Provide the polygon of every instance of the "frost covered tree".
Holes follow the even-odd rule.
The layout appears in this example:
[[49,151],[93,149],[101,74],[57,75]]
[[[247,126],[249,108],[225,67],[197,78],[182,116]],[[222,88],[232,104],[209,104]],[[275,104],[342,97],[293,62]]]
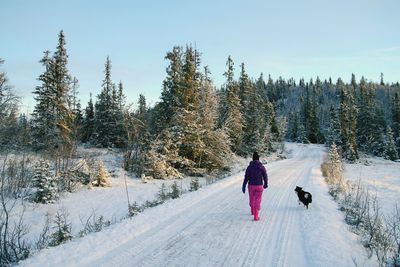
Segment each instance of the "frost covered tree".
[[162,202],[164,202],[169,199],[170,196],[166,186],[163,182],[159,190],[158,195],[158,199]]
[[102,162],[101,161],[97,163],[97,168],[95,173],[94,180],[92,183],[93,186],[102,187],[109,187],[111,186],[110,175],[109,173]]
[[174,181],[174,182],[171,186],[171,191],[169,195],[172,199],[175,199],[180,197],[181,193],[181,192],[176,181]]
[[220,169],[224,167],[231,153],[229,139],[223,128],[218,128],[218,103],[217,94],[212,82],[209,78],[209,71],[207,67],[205,67],[205,72],[202,76],[200,82],[199,105],[199,124],[201,128],[201,139],[205,146],[201,153],[201,158],[199,162],[199,166],[207,168],[209,170],[216,169]]
[[384,157],[387,159],[394,160],[399,159],[399,155],[398,155],[396,147],[393,136],[393,133],[390,127],[388,125],[386,132],[386,139],[384,149]]
[[392,100],[392,106],[391,104],[392,113],[393,135],[396,145],[398,154],[399,152],[400,154],[400,92],[396,92]]
[[334,106],[331,106],[330,111],[330,116],[328,132],[327,131],[326,140],[327,144],[330,146],[335,143],[336,144],[340,146],[341,142],[340,122],[338,116],[338,114]]
[[201,137],[201,126],[199,123],[199,98],[200,78],[199,67],[200,61],[198,52],[191,47],[187,46],[183,57],[181,86],[176,94],[178,105],[172,123],[171,131],[174,141],[178,143],[179,147],[179,155],[185,158],[189,164],[182,168],[192,169],[197,164],[200,168],[202,152],[206,146]]
[[240,149],[242,145],[244,133],[245,121],[242,114],[241,109],[241,100],[239,97],[239,90],[237,82],[234,79],[234,62],[229,55],[226,65],[228,69],[224,74],[225,78],[226,76],[225,90],[227,93],[227,114],[225,122],[223,127],[225,128],[230,140],[231,150],[236,153],[240,152]]
[[55,224],[55,231],[51,234],[50,239],[49,246],[57,246],[68,241],[72,239],[72,227],[70,222],[68,222],[68,215],[66,210],[60,210],[62,211],[57,211],[54,222]]
[[41,83],[34,91],[36,103],[32,116],[34,143],[35,147],[39,149],[45,149],[51,152],[56,152],[64,156],[69,156],[72,150],[73,138],[72,133],[73,113],[70,107],[70,101],[71,77],[67,67],[68,57],[65,45],[65,37],[62,30],[59,34],[58,46],[52,58],[49,51],[45,51],[43,59],[40,61],[45,69],[44,73],[40,75],[38,79]]
[[94,107],[92,99],[92,95],[90,93],[90,98],[84,113],[81,138],[81,141],[85,143],[91,141],[93,137],[95,127],[94,123],[95,115]]
[[337,82],[337,86],[340,93],[340,101],[339,114],[341,129],[341,135],[342,141],[341,140],[343,155],[347,160],[354,161],[358,158],[358,150],[356,140],[356,129],[357,124],[356,120],[357,116],[357,107],[356,107],[353,93],[348,91],[348,89],[339,77]]
[[363,76],[360,81],[359,87],[360,91],[359,95],[359,107],[357,129],[357,141],[359,146],[362,150],[373,154],[378,156],[382,156],[384,151],[384,130],[386,126],[383,116],[382,111],[377,107],[375,91],[371,84],[367,84]]
[[125,155],[125,168],[126,170],[135,172],[138,177],[147,172],[147,155],[150,149],[151,138],[149,130],[148,113],[148,109],[146,104],[146,100],[144,96],[140,94],[139,97],[137,110],[135,112],[127,113],[125,116],[125,124],[127,127],[128,142],[127,151]]
[[34,201],[40,203],[46,204],[47,203],[52,203],[58,196],[56,182],[55,177],[50,168],[50,163],[45,160],[40,160],[35,166],[34,170],[34,174],[32,180],[32,184],[36,191],[34,197]]
[[94,133],[94,138],[96,143],[104,147],[110,147],[114,146],[119,147],[125,147],[127,138],[124,124],[123,97],[123,87],[121,82],[118,91],[111,78],[111,60],[107,56],[104,73],[105,75],[102,85],[102,92],[97,96],[97,100],[95,106],[95,111],[94,124],[95,128]]
[[196,177],[192,179],[190,183],[190,187],[189,190],[190,192],[195,191],[197,191],[200,187],[201,189],[201,187],[198,177]]
[[[0,70],[0,149],[4,149],[14,147],[18,144],[18,133],[17,116],[19,96],[18,98],[13,91],[12,87],[9,83],[6,73]],[[0,57],[0,68],[4,61]]]

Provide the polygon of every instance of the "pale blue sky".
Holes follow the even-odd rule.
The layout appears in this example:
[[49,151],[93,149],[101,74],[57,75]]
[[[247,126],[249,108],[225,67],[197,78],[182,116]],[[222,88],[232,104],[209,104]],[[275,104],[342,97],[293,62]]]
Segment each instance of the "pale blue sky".
[[100,92],[105,60],[109,55],[113,65],[112,76],[114,82],[123,81],[127,96],[127,101],[136,103],[140,93],[144,94],[150,103],[155,103],[160,96],[167,63],[164,59],[165,54],[175,45],[195,44],[202,54],[202,62],[210,67],[215,84],[221,86],[227,57],[231,55],[235,63],[237,75],[239,71],[239,63],[244,62],[250,75],[257,78],[262,71],[267,76],[299,79],[303,77],[307,80],[318,75],[322,80],[331,76],[335,81],[339,76],[348,81],[353,72],[358,80],[363,75],[369,80],[378,81],[382,71],[386,81],[393,82],[400,81],[400,0],[358,0],[319,0],[289,1],[235,0],[169,1],[165,0],[131,1],[43,1],[0,0],[1,19],[0,26],[0,58],[7,60],[1,69],[7,72],[10,81],[19,95],[23,96],[24,109],[32,109],[34,105],[31,93],[38,84],[37,78],[43,70],[39,62],[44,50],[55,51],[59,31],[63,28],[66,38],[70,73],[80,80],[80,97],[85,108],[90,92],[96,95]]

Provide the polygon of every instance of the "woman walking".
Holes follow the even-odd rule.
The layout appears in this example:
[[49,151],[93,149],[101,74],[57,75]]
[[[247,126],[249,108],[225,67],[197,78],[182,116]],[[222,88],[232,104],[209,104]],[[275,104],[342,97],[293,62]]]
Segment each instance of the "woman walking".
[[251,214],[254,215],[254,220],[257,221],[261,218],[259,218],[260,205],[261,203],[263,190],[268,187],[268,177],[266,169],[263,165],[259,160],[259,156],[257,152],[253,152],[253,159],[250,163],[246,170],[244,179],[242,187],[242,192],[245,193],[247,182],[248,184],[249,200],[249,204],[251,208]]

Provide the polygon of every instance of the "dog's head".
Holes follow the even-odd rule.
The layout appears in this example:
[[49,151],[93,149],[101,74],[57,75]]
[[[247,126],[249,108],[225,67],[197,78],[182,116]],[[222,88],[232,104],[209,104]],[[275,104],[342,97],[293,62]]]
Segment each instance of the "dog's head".
[[302,187],[296,186],[295,190],[293,190],[297,193],[301,192],[302,191]]

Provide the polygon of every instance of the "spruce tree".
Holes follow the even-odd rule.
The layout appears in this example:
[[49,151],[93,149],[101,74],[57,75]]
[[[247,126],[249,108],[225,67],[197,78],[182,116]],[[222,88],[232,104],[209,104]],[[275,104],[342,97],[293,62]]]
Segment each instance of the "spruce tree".
[[33,186],[36,190],[34,197],[34,201],[36,202],[45,204],[54,202],[57,197],[58,197],[55,177],[51,171],[49,162],[45,160],[40,160],[35,165],[33,178],[32,180]]
[[201,126],[199,123],[199,91],[200,79],[198,71],[198,63],[197,52],[192,47],[187,46],[185,50],[183,64],[182,63],[181,85],[176,95],[177,103],[178,103],[175,115],[172,122],[171,132],[173,136],[173,140],[179,144],[179,155],[187,160],[184,168],[188,169],[192,169],[195,165],[200,166],[201,160],[201,155],[205,145],[201,138]]
[[181,192],[176,181],[175,180],[171,186],[171,190],[170,195],[169,193],[170,198],[175,199],[180,197],[181,193]]
[[49,56],[50,52],[45,50],[43,59],[40,61],[45,68],[44,73],[40,75],[38,79],[42,84],[36,87],[35,94],[36,105],[32,115],[34,142],[36,148],[60,153],[65,156],[70,155],[73,148],[72,123],[73,125],[73,113],[70,107],[70,93],[71,77],[68,72],[67,65],[68,57],[65,45],[65,39],[63,31],[60,31],[57,49],[52,58]]
[[209,72],[208,68],[205,68],[205,72],[200,81],[199,108],[199,125],[201,125],[201,139],[205,146],[201,154],[201,160],[199,165],[210,170],[215,169],[220,169],[224,167],[227,159],[231,153],[229,145],[229,139],[223,128],[217,128],[218,112],[218,103],[217,94],[211,80],[208,78]]
[[112,66],[109,57],[107,57],[104,74],[105,76],[102,85],[102,90],[98,97],[95,106],[96,113],[95,111],[94,126],[95,124],[94,136],[96,143],[104,147],[110,147],[114,146],[122,148],[126,146],[126,139],[127,139],[124,122],[123,100],[123,88],[121,82],[119,89],[116,88],[111,79],[111,70]]
[[384,150],[384,156],[386,159],[395,160],[399,159],[399,155],[396,148],[395,143],[393,136],[393,134],[391,129],[388,125],[386,132],[386,138]]
[[128,136],[128,150],[125,156],[125,169],[136,173],[138,177],[147,172],[146,171],[146,155],[150,149],[150,138],[148,116],[147,114],[148,112],[146,104],[146,100],[144,96],[140,94],[139,98],[137,111],[130,115],[126,117],[126,121]]
[[54,64],[52,70],[52,82],[54,83],[55,97],[53,100],[54,106],[54,110],[56,114],[56,125],[58,134],[62,140],[60,140],[61,146],[62,154],[66,156],[72,152],[74,139],[73,138],[72,131],[74,116],[73,112],[70,108],[69,102],[70,102],[71,77],[69,74],[67,67],[67,61],[68,55],[65,46],[65,38],[62,30],[59,35],[59,40],[56,52],[54,53],[53,62]]
[[226,77],[226,81],[225,86],[227,94],[227,116],[225,121],[224,126],[229,137],[232,151],[239,154],[241,148],[244,134],[244,119],[241,110],[240,100],[238,92],[239,89],[237,83],[233,80],[234,72],[234,65],[233,61],[230,56],[229,56],[226,64],[228,68],[224,75]]
[[106,168],[105,167],[102,161],[101,161],[97,163],[95,175],[94,180],[92,183],[93,186],[102,187],[109,187],[111,186],[110,175]]
[[336,110],[334,106],[331,106],[330,111],[330,118],[328,132],[326,135],[327,137],[327,144],[330,146],[334,143],[338,145],[340,148],[341,144],[341,133],[340,124],[337,111]]
[[95,124],[95,113],[92,99],[92,95],[90,93],[90,98],[86,108],[85,109],[85,114],[84,114],[81,139],[83,143],[89,142],[93,137],[93,136],[95,128],[94,122]]
[[397,149],[397,151],[400,155],[400,93],[398,92],[396,92],[393,97],[391,106],[392,112],[393,138],[394,138]]

